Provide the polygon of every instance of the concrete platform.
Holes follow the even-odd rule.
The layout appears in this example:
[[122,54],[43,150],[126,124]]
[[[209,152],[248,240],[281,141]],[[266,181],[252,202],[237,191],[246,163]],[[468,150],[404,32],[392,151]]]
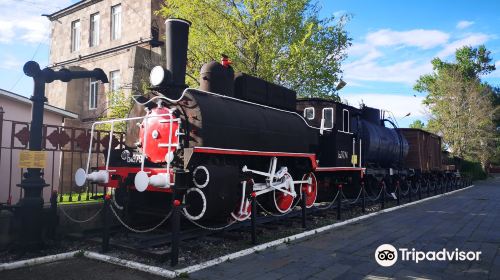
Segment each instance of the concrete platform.
[[[268,249],[260,253],[247,256],[190,274],[190,279],[284,279],[288,280],[299,279],[385,279],[389,278],[408,279],[500,279],[500,177],[477,184],[475,187],[447,196],[427,201],[339,228],[323,234],[316,235],[312,238]],[[391,244],[397,248],[414,248],[419,251],[426,251],[447,249],[452,252],[456,248],[465,251],[482,251],[479,261],[425,261],[417,263],[408,261],[399,261],[390,267],[383,267],[377,264],[374,258],[376,247],[386,243]]]

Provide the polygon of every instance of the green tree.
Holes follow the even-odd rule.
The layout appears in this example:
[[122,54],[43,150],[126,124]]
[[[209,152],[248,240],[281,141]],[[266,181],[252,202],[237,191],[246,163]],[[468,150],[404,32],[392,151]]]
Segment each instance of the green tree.
[[425,124],[420,120],[416,120],[408,126],[411,128],[423,129],[425,128]]
[[[193,78],[199,77],[199,70],[203,64],[211,60],[219,60],[221,53],[229,56],[236,71],[244,72],[293,89],[301,96],[339,98],[334,89],[342,74],[341,63],[346,57],[346,50],[351,40],[344,29],[350,16],[320,18],[318,5],[307,0],[167,0],[159,12],[162,16],[183,18],[192,22],[189,39],[188,64],[188,74]],[[194,84],[195,80],[187,82]]]
[[415,90],[428,93],[423,103],[429,108],[432,116],[428,123],[428,129],[443,136],[443,140],[453,155],[480,162],[485,168],[494,156],[498,142],[498,132],[495,128],[495,112],[498,107],[494,102],[495,96],[491,86],[481,82],[480,76],[495,70],[495,66],[491,64],[490,52],[483,46],[475,48],[465,46],[456,51],[456,62],[445,62],[436,57],[432,62],[434,69],[434,73],[421,76],[414,87]]
[[[125,94],[122,89],[117,91],[110,91],[106,93],[107,101],[107,107],[106,109],[99,118],[99,120],[111,120],[115,119],[126,118],[132,108],[133,102],[129,95]],[[113,129],[116,132],[127,132],[127,122],[115,122]],[[111,124],[105,123],[97,126],[97,129],[101,130],[110,131],[111,129]]]

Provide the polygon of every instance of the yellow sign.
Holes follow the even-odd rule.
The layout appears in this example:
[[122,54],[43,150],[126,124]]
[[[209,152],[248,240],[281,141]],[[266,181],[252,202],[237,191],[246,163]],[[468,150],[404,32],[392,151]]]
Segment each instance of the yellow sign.
[[19,166],[18,164],[19,169],[20,168],[45,168],[46,162],[46,152],[44,151],[36,151],[24,150],[20,152]]
[[358,161],[357,155],[353,154],[351,159],[351,163],[354,165],[356,165]]

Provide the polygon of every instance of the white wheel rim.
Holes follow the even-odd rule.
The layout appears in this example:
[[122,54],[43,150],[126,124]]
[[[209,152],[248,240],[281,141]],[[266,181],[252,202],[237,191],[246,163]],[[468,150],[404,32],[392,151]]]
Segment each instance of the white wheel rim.
[[185,195],[183,201],[185,205],[186,201],[186,197],[189,193],[194,192],[198,193],[202,199],[203,203],[202,204],[202,210],[199,215],[194,216],[190,214],[187,210],[187,208],[183,208],[184,213],[188,219],[189,218],[191,220],[198,220],[202,218],[206,212],[207,202],[206,198],[204,194],[200,189],[196,188],[192,188],[188,189]]
[[[192,179],[195,186],[199,188],[203,188],[207,186],[209,182],[209,173],[208,169],[204,166],[197,166],[193,172]],[[199,172],[205,172],[206,176],[206,178],[205,182],[201,183],[197,182],[196,179],[196,173]]]

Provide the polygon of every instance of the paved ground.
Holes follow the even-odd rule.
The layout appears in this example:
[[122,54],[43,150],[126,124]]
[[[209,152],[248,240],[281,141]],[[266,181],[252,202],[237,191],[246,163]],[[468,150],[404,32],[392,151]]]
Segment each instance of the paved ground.
[[0,279],[5,280],[55,280],[59,279],[70,280],[109,280],[113,279],[126,280],[159,280],[164,278],[140,271],[128,269],[120,266],[112,265],[103,262],[91,260],[86,258],[74,258],[68,260],[60,261],[26,268],[0,272]]
[[[425,278],[430,279],[500,279],[500,177],[480,184],[473,188],[449,196],[428,201],[392,212],[383,214],[315,236],[307,240],[302,240],[247,256],[190,274],[189,279],[287,279],[384,279],[388,278],[407,279]],[[122,280],[160,279],[160,277],[82,258],[4,272],[0,272],[0,279],[118,279]],[[482,252],[480,261],[424,262],[419,263],[398,261],[394,266],[388,268],[379,266],[374,259],[375,248],[384,243],[392,244],[397,248],[414,248],[421,251],[440,250],[444,248],[452,251],[456,248],[466,251],[473,250]]]
[[[476,187],[441,198],[428,201],[333,230],[292,244],[269,249],[258,254],[254,254],[190,274],[190,279],[284,279],[288,280],[299,279],[383,279],[387,278],[406,279],[424,278],[433,279],[500,279],[500,178],[496,178],[480,184]],[[469,261],[411,262],[398,262],[391,267],[380,267],[373,258],[377,247],[385,243],[391,244],[397,248],[414,248],[420,251],[441,250],[445,248],[452,251],[456,248],[465,251],[473,250],[482,252],[480,261],[474,262]]]

